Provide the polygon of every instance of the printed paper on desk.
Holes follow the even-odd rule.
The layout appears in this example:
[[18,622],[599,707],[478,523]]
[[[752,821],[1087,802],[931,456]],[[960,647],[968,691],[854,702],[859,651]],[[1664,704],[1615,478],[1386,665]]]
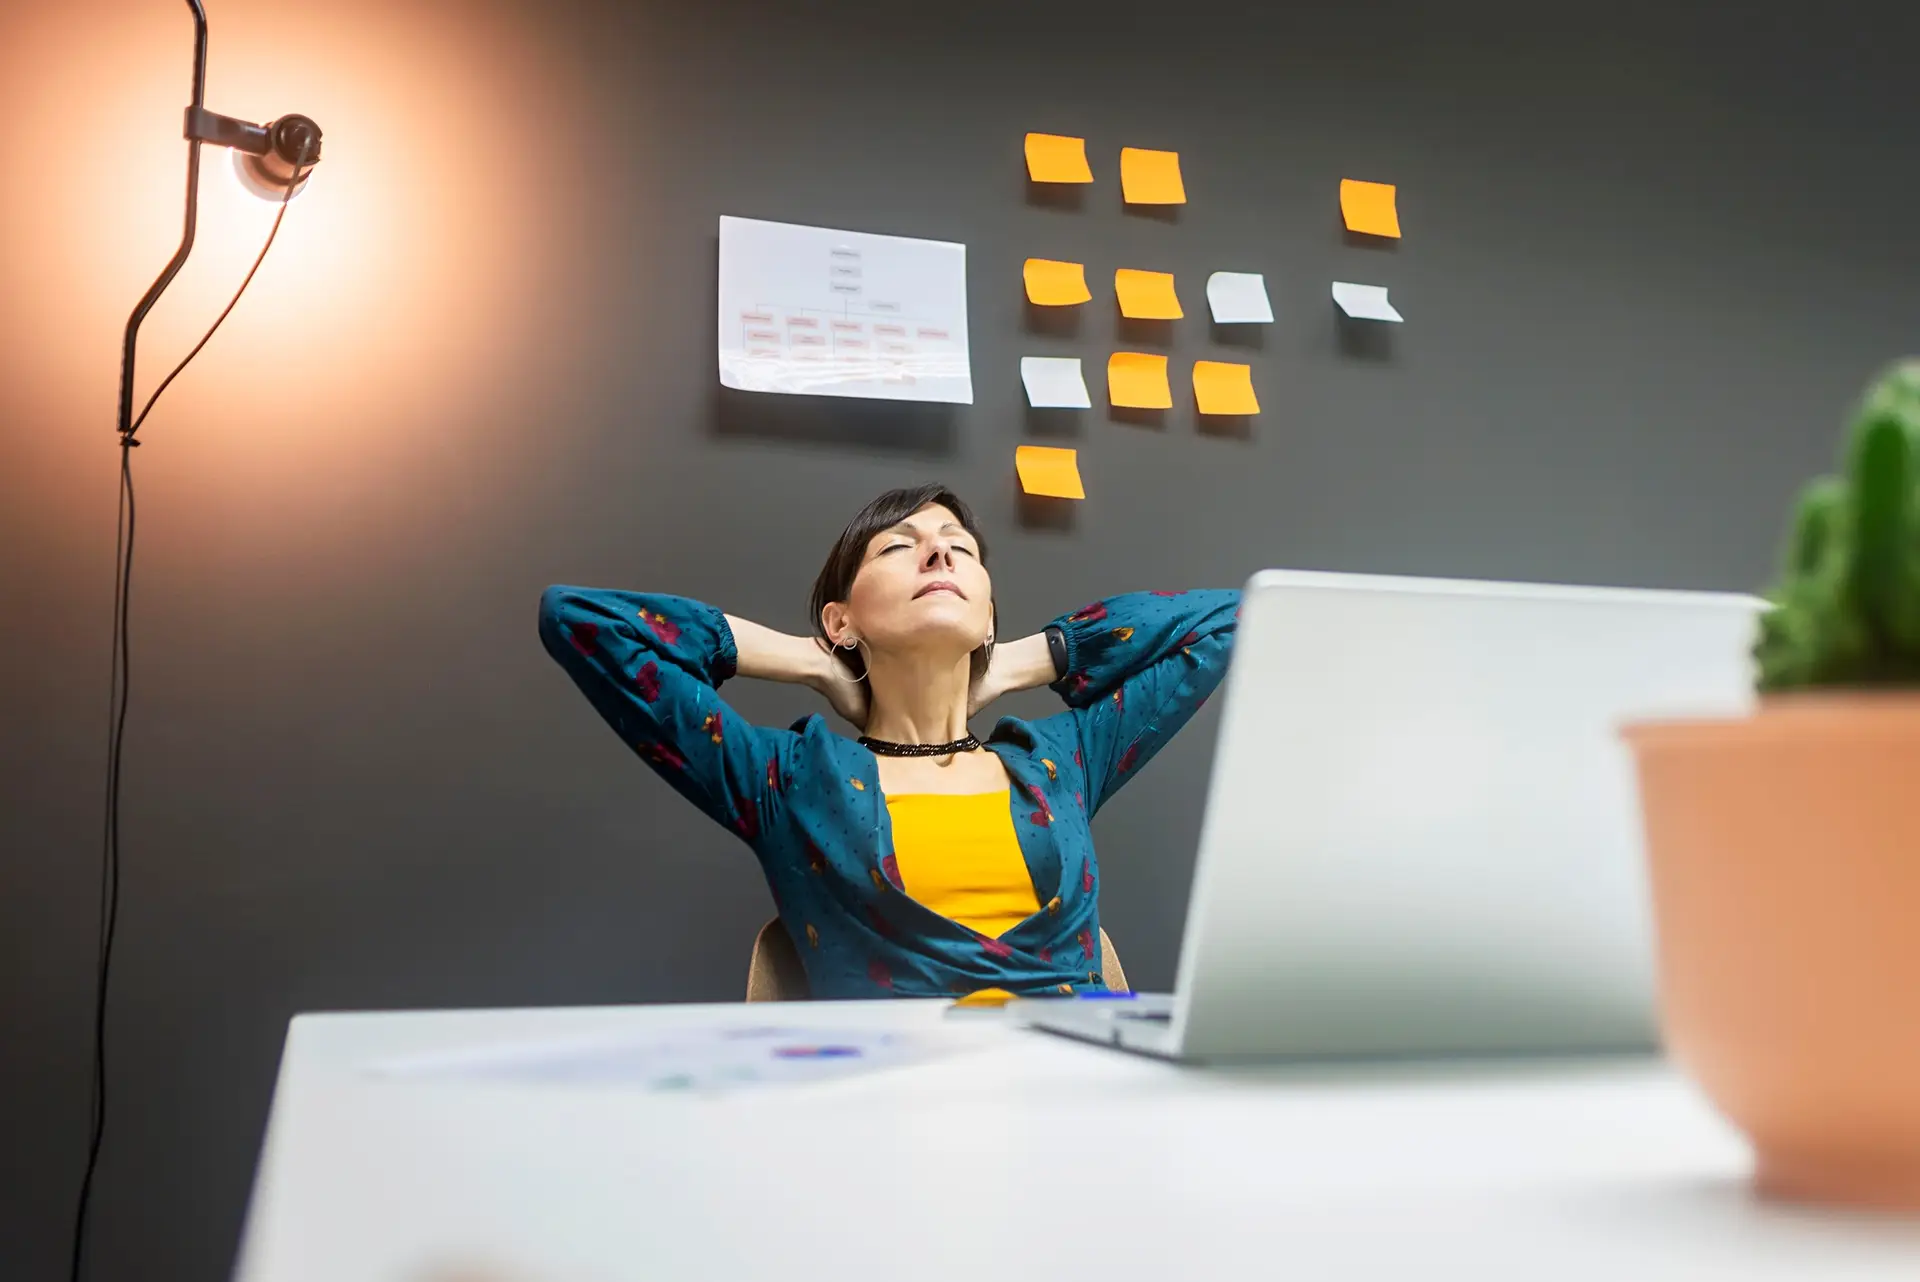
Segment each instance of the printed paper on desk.
[[1144,149],[1127,147],[1121,150],[1121,165],[1123,200],[1133,204],[1185,204],[1186,200],[1178,152]]
[[1260,273],[1214,272],[1208,279],[1207,294],[1213,321],[1217,323],[1272,323],[1273,315],[1263,277]]
[[759,1026],[722,1029],[702,1028],[539,1039],[411,1055],[368,1065],[366,1071],[381,1077],[431,1081],[458,1080],[523,1085],[640,1089],[657,1091],[710,1090],[806,1082],[854,1075],[929,1060],[964,1048],[968,1043],[952,1034],[790,1026]]
[[1027,299],[1036,305],[1055,306],[1076,305],[1090,300],[1090,291],[1086,283],[1083,263],[1030,258],[1023,264],[1023,278]]
[[1170,409],[1172,402],[1165,355],[1117,351],[1110,356],[1108,370],[1109,396],[1111,405],[1118,407],[1149,409]]
[[1115,289],[1122,315],[1129,318],[1163,320],[1180,319],[1184,314],[1176,293],[1174,276],[1170,273],[1121,268],[1115,273]]
[[1021,374],[1029,405],[1039,408],[1091,408],[1091,403],[1079,358],[1023,357],[1021,361]]
[[1347,229],[1355,232],[1390,238],[1399,238],[1401,234],[1396,205],[1396,187],[1391,184],[1342,179],[1340,194],[1344,222]]
[[1347,316],[1357,319],[1397,322],[1403,322],[1403,316],[1388,302],[1388,287],[1335,281],[1332,285],[1332,297]]
[[1207,415],[1255,415],[1259,413],[1259,405],[1252,386],[1250,366],[1246,364],[1202,360],[1195,363],[1193,371],[1193,384],[1198,412]]
[[722,385],[744,391],[960,403],[972,403],[967,319],[965,245],[721,216],[719,234],[718,366]]
[[1022,445],[1016,448],[1016,468],[1023,491],[1031,495],[1078,500],[1086,498],[1077,466],[1077,450],[1064,448]]
[[1030,179],[1036,182],[1085,184],[1093,181],[1083,138],[1030,132],[1025,137],[1025,155]]

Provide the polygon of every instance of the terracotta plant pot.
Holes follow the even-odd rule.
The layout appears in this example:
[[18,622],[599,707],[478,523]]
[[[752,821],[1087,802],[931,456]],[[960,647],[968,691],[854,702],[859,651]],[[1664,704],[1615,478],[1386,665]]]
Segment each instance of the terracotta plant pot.
[[1637,757],[1658,937],[1662,1020],[1667,1047],[1724,1114],[1753,1140],[1761,1192],[1798,1199],[1920,1211],[1920,694],[1791,695],[1764,701],[1757,715],[1737,720],[1637,724],[1625,731]]

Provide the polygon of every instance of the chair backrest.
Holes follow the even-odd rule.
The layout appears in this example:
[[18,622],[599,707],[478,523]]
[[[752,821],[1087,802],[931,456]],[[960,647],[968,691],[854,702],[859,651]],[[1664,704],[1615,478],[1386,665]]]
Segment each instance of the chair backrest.
[[775,918],[764,925],[756,936],[749,971],[745,1001],[751,1002],[809,1000],[811,995],[804,968],[795,946],[779,920]]
[[[750,1002],[808,1000],[812,994],[796,947],[777,918],[765,924],[757,934],[751,959],[745,1000]],[[1112,991],[1129,991],[1126,975],[1110,939],[1102,928],[1100,938],[1103,963],[1102,974],[1106,986]]]
[[1102,927],[1099,932],[1102,955],[1102,976],[1104,984],[1110,991],[1119,992],[1131,991],[1124,969],[1108,935]]

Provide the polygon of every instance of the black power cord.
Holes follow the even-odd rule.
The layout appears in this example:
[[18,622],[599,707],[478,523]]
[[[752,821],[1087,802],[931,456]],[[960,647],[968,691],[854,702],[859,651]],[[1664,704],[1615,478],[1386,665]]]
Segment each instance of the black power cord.
[[89,1210],[106,1121],[106,1030],[110,973],[119,902],[120,858],[120,782],[130,676],[129,622],[136,512],[130,450],[141,444],[135,434],[165,390],[207,344],[243,296],[273,244],[308,161],[309,146],[304,144],[264,245],[230,301],[194,347],[161,382],[121,438],[119,506],[116,533],[115,590],[99,931],[95,994],[88,1153],[74,1220],[70,1270],[70,1282],[81,1282]]

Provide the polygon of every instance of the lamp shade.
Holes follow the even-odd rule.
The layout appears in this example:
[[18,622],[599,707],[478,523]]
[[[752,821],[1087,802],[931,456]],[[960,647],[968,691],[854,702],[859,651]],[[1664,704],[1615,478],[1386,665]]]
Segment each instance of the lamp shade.
[[297,195],[306,185],[321,155],[322,133],[318,125],[308,117],[293,114],[280,117],[266,126],[267,146],[263,152],[234,149],[235,171],[244,187],[258,197],[277,202],[287,198],[287,188],[297,172],[301,177],[292,194]]

